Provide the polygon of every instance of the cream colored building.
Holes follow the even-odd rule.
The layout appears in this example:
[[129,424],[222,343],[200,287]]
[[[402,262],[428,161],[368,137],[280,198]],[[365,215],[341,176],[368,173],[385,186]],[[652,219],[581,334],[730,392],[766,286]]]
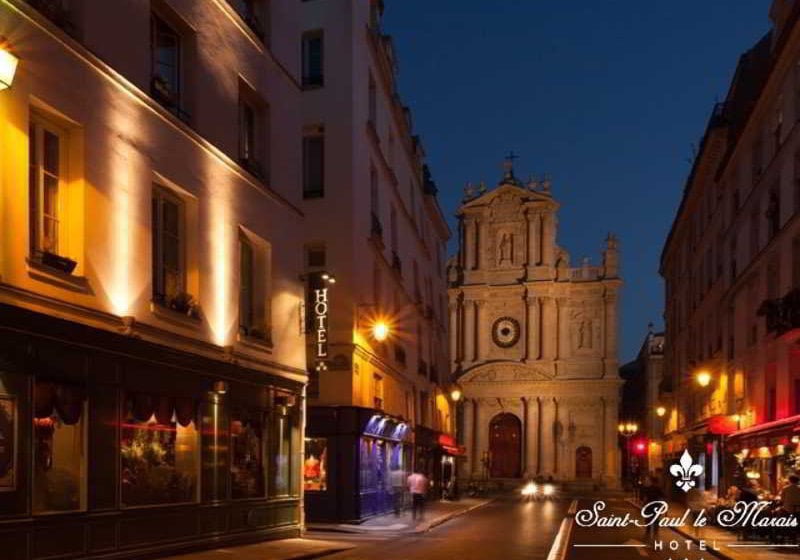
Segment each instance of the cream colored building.
[[582,480],[614,486],[618,483],[617,415],[620,383],[617,372],[617,297],[622,282],[618,274],[617,240],[609,235],[601,266],[592,266],[586,258],[579,267],[570,267],[569,254],[556,243],[558,202],[551,195],[549,181],[520,184],[508,163],[505,177],[493,191],[467,189],[465,201],[457,213],[460,224],[460,251],[449,267],[450,348],[454,375],[464,392],[462,435],[468,456],[461,477],[513,478],[551,475],[558,480]]

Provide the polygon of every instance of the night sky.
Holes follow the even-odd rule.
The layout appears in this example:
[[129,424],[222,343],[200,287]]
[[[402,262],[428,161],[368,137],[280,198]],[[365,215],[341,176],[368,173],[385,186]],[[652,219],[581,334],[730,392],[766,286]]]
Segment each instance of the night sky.
[[[548,173],[553,180],[553,194],[561,202],[559,243],[569,251],[573,267],[586,255],[597,265],[606,234],[613,230],[620,238],[623,272],[621,362],[635,358],[650,320],[662,328],[663,286],[658,271],[659,259],[691,162],[714,102],[724,98],[739,56],[769,30],[769,0],[675,0],[668,2],[615,1],[473,0],[388,0],[384,21],[385,31],[393,36],[398,55],[400,91],[404,102],[412,107],[416,131],[421,134],[440,193],[440,203],[455,233],[453,216],[467,181],[495,186],[502,175],[502,157],[511,149],[521,156],[514,165],[519,178]],[[457,248],[453,237],[450,253]]]

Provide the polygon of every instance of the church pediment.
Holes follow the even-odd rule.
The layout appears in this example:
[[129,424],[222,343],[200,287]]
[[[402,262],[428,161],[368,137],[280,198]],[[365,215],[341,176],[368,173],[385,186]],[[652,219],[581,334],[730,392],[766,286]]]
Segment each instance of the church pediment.
[[522,206],[528,203],[539,202],[555,203],[549,193],[545,193],[528,189],[518,184],[504,183],[494,189],[481,194],[465,203],[461,209],[462,211],[470,208],[474,208],[490,206],[491,207],[507,205],[512,205],[516,207]]
[[548,368],[544,366],[514,362],[498,362],[492,363],[484,364],[466,372],[459,380],[460,384],[506,383],[540,381],[551,381],[554,377],[552,372]]

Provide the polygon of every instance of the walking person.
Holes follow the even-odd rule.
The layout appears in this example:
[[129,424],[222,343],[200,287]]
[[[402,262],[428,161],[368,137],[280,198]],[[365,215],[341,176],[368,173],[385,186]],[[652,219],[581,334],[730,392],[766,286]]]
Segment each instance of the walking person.
[[420,522],[424,519],[424,515],[425,499],[429,483],[427,478],[423,473],[415,472],[408,476],[407,482],[408,488],[412,498],[412,520],[417,521],[418,517]]
[[[646,476],[640,489],[639,496],[642,505],[657,501],[664,501],[664,495],[656,478],[652,476]],[[659,525],[658,524],[659,519],[655,519],[646,527],[645,536],[647,540],[654,541],[658,538]]]
[[392,489],[392,493],[394,512],[395,516],[399,517],[404,505],[405,475],[402,469],[396,468],[390,472],[390,484]]

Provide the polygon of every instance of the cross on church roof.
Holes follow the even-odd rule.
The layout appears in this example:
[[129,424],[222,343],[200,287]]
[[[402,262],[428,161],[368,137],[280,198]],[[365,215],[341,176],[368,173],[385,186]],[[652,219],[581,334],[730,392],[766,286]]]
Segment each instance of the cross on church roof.
[[512,150],[505,156],[504,161],[505,179],[514,179],[513,164],[515,159],[519,159],[519,156]]

